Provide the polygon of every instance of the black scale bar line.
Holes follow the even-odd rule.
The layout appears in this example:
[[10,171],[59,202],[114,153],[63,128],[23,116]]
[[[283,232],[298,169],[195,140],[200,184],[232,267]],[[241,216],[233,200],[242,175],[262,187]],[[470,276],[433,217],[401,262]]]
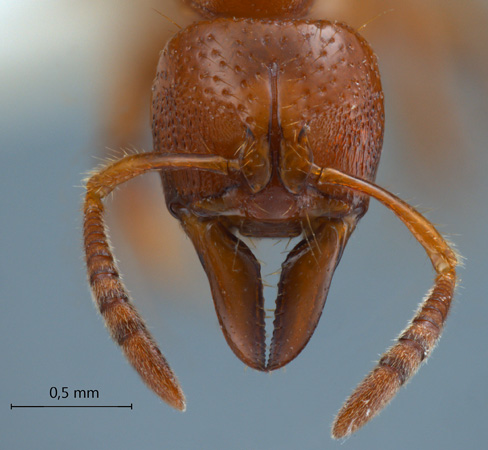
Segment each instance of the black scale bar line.
[[10,409],[19,408],[128,408],[133,409],[133,405],[132,403],[129,405],[16,405],[10,404]]

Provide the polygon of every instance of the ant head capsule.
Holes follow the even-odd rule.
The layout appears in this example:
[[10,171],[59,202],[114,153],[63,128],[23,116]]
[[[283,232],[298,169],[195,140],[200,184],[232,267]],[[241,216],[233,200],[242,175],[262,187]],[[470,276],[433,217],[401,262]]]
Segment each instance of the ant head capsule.
[[[167,202],[173,212],[179,205],[189,208],[206,198],[220,196],[225,207],[225,217],[242,232],[264,236],[286,236],[291,232],[299,234],[306,217],[340,216],[351,213],[362,215],[367,210],[368,196],[338,187],[331,187],[330,196],[317,192],[307,181],[311,163],[324,167],[334,168],[369,181],[374,180],[381,152],[384,122],[383,96],[376,58],[367,42],[354,30],[338,22],[296,20],[287,22],[244,19],[218,19],[192,25],[171,40],[160,60],[153,93],[153,129],[155,151],[198,154],[214,154],[227,158],[241,157],[241,174],[224,177],[200,171],[166,172],[162,175]],[[206,214],[222,213],[222,208],[205,203]]]

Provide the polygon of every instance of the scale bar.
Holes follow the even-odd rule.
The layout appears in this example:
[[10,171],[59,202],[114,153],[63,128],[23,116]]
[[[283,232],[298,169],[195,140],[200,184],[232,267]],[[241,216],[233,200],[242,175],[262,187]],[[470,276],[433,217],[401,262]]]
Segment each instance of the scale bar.
[[133,405],[132,403],[129,405],[16,405],[10,404],[10,409],[19,408],[128,408],[133,409]]

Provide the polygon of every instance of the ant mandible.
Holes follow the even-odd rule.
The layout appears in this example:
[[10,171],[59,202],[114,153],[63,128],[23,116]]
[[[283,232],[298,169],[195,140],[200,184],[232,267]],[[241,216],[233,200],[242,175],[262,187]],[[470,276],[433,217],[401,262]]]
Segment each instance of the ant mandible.
[[[160,172],[168,209],[178,219],[193,243],[209,280],[219,322],[230,348],[248,367],[267,372],[285,366],[303,350],[319,322],[333,274],[349,238],[366,209],[372,196],[394,212],[426,250],[436,272],[435,284],[410,323],[342,407],[332,427],[333,438],[349,436],[376,415],[413,375],[435,347],[448,314],[456,282],[456,255],[431,223],[405,202],[374,184],[382,146],[384,127],[383,94],[375,55],[366,40],[347,25],[324,20],[310,21],[303,19],[313,0],[277,0],[264,2],[249,0],[191,0],[190,5],[209,20],[195,23],[175,35],[162,51],[153,88],[152,121],[154,152],[126,156],[96,171],[87,181],[84,208],[84,242],[89,281],[96,304],[112,336],[147,385],[169,405],[184,411],[185,398],[176,378],[132,303],[122,282],[107,237],[102,200],[119,184],[150,171]],[[259,262],[234,231],[248,237],[304,237],[289,254],[282,266],[270,350],[266,357],[264,301]]]

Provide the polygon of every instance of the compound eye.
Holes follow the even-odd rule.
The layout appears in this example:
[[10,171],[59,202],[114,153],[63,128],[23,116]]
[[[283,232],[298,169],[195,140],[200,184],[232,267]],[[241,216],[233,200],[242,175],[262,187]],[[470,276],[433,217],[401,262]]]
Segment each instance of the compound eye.
[[279,168],[280,177],[284,185],[289,192],[296,194],[302,190],[309,176],[313,162],[313,154],[310,148],[307,137],[308,127],[303,127],[296,139],[292,141],[288,140],[281,141]]
[[246,140],[241,147],[239,157],[240,169],[249,185],[250,189],[254,194],[262,190],[268,183],[271,177],[272,172],[271,167],[269,143],[265,135],[257,139],[249,128],[246,135]]

